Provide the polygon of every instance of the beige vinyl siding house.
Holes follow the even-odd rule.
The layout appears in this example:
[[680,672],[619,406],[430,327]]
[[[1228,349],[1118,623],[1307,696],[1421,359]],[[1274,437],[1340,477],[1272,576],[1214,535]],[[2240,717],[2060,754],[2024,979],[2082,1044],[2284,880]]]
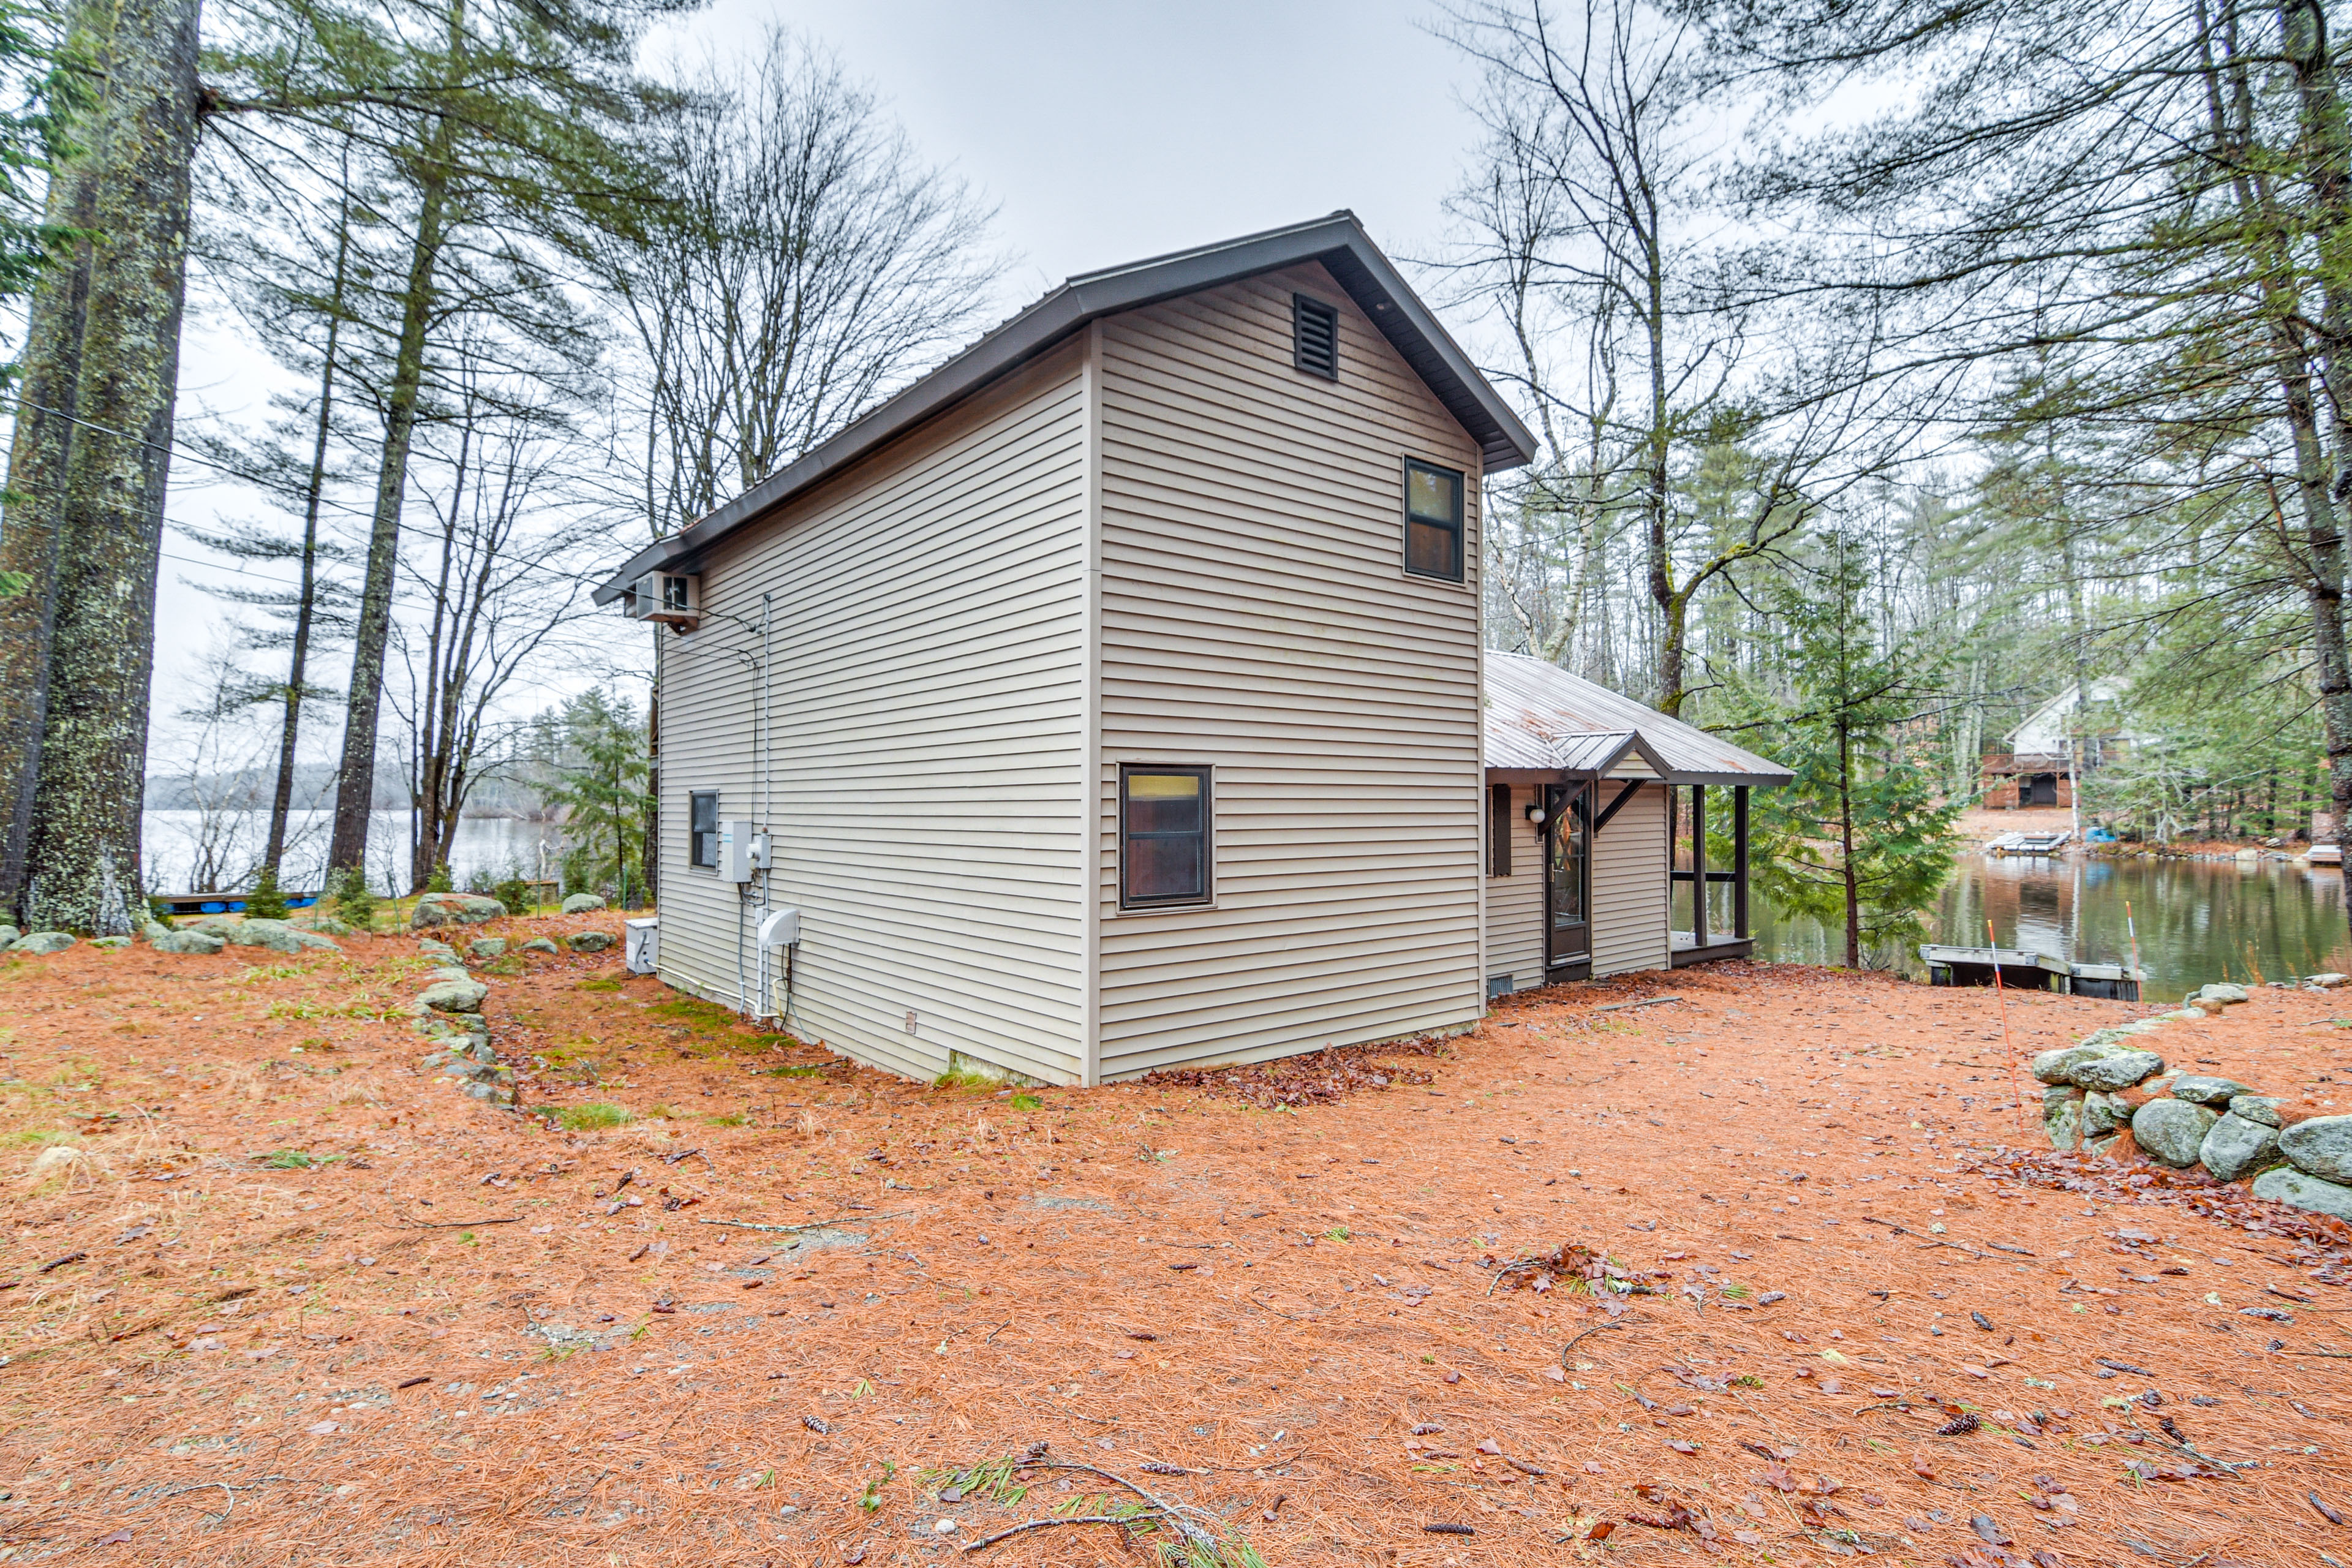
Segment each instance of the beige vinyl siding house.
[[[1500,973],[1517,985],[1668,963],[1666,765],[1627,725],[1542,715],[1546,676],[1518,677],[1498,718],[1479,619],[1479,508],[1486,476],[1528,460],[1533,439],[1348,215],[1075,279],[803,458],[628,563],[597,595],[669,628],[658,633],[660,977],[887,1070],[925,1078],[950,1069],[1085,1085],[1183,1064],[1233,1061],[1471,1026]],[[1653,781],[1593,836],[1591,865],[1547,878],[1539,830],[1511,877],[1491,877],[1490,786],[1500,778],[1592,816],[1612,768]],[[1583,964],[1556,963],[1565,910],[1592,926]],[[783,910],[797,915],[796,942],[759,935]]]
[[[1480,671],[1476,514],[1480,449],[1323,265],[1308,262],[1100,321],[1101,457],[1099,1069],[1109,1078],[1194,1059],[1237,1060],[1469,1025],[1479,1017]],[[1120,764],[1206,763],[1216,769],[1215,883],[1208,908],[1122,911],[1117,873]],[[1400,490],[1408,457],[1467,475],[1463,582],[1433,581],[1404,571],[1399,543]],[[1340,378],[1302,375],[1292,363],[1294,298],[1303,295],[1337,308]]]
[[793,1026],[890,1070],[927,1077],[946,1069],[949,1047],[1041,1080],[1073,1081],[1083,1062],[1079,804],[1087,676],[1086,413],[1082,356],[1075,344],[1038,360],[796,502],[755,539],[730,540],[702,561],[703,622],[689,635],[660,638],[662,974],[671,984],[751,1013],[766,1013],[745,894],[688,858],[689,793],[717,791],[721,819],[751,818],[769,827],[775,845],[772,876],[826,941],[805,943],[793,968]]

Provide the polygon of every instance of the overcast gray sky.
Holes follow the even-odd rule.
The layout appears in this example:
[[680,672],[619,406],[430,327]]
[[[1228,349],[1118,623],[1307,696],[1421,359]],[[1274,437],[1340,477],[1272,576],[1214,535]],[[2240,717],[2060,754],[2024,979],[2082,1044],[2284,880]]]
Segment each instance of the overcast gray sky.
[[851,71],[876,85],[927,156],[950,163],[999,206],[1002,238],[1023,256],[1010,304],[1024,301],[1069,274],[1351,207],[1385,247],[1409,250],[1438,237],[1443,202],[1475,131],[1457,101],[1474,82],[1455,51],[1426,30],[1440,14],[1431,0],[1206,0],[1195,4],[1066,3],[1062,0],[723,0],[686,29],[698,39],[744,37],[778,21],[835,47]]

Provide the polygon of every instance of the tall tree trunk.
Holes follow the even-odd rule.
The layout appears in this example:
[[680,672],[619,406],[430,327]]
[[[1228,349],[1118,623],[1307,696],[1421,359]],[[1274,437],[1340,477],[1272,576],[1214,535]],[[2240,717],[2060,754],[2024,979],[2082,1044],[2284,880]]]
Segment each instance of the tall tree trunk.
[[201,0],[122,0],[109,49],[102,138],[94,166],[93,225],[101,237],[91,256],[58,542],[46,710],[26,856],[24,910],[29,924],[128,935],[140,919],[142,816],[156,579],[171,448],[191,195],[191,165],[199,127],[198,42]]
[[[0,594],[0,920],[20,918],[47,703],[66,475],[94,247],[86,238],[55,259],[31,296],[0,533],[0,568],[16,590]],[[75,130],[84,151],[51,172],[44,218],[53,225],[88,231],[94,222],[104,106],[100,101]],[[67,47],[82,59],[104,61],[116,15],[111,0],[74,0],[67,19]]]
[[[2316,336],[2333,421],[2337,462],[2327,494],[2333,505],[2324,525],[2309,515],[2311,583],[2306,586],[2314,616],[2323,722],[2339,846],[2352,841],[2352,658],[2347,658],[2343,616],[2344,572],[2340,509],[2352,501],[2352,468],[2342,461],[2352,447],[2352,299],[2343,270],[2352,260],[2352,153],[2322,0],[2279,0],[2283,45],[2296,80],[2299,114],[2299,160],[2313,199],[2313,231],[2320,250],[2316,275],[2322,300]],[[2352,878],[2345,878],[2344,895],[2347,924],[2352,926]]]
[[1675,584],[1669,537],[1669,464],[1671,437],[1664,346],[1664,263],[1654,228],[1648,237],[1645,309],[1650,402],[1643,463],[1648,590],[1660,616],[1656,707],[1670,716],[1678,717],[1683,701],[1685,605]]
[[331,299],[329,330],[322,361],[312,460],[307,480],[297,617],[293,632],[278,768],[263,865],[275,874],[282,860],[296,764],[300,710],[307,682],[307,659],[315,611],[318,530],[331,428],[331,416],[347,274],[351,217],[347,142],[344,153],[343,185],[337,223],[337,252]]
[[[2324,14],[2315,0],[2281,0],[2282,37],[2296,75],[2303,127],[2301,152],[2320,216],[2322,305],[2317,358],[2334,386],[2338,462],[2330,463],[2310,371],[2314,353],[2271,179],[2252,159],[2254,93],[2236,34],[2236,13],[2227,12],[2217,39],[2224,49],[2230,110],[2223,109],[2223,64],[2215,59],[2216,33],[2199,6],[2208,109],[2219,156],[2256,245],[2263,315],[2270,336],[2296,465],[2295,490],[2304,524],[2299,552],[2273,495],[2281,542],[2299,565],[2312,626],[2320,714],[2338,843],[2346,843],[2352,820],[2352,651],[2347,651],[2344,616],[2345,563],[2338,496],[2348,476],[2340,470],[2343,444],[2352,434],[2340,401],[2348,384],[2335,381],[2338,348],[2352,350],[2352,343],[2330,343],[2346,320],[2330,296],[2331,261],[2352,231],[2347,227],[2344,123],[2326,45]],[[2347,924],[2352,924],[2352,878],[2344,889]]]
[[1841,871],[1844,907],[1844,941],[1846,967],[1858,970],[1861,966],[1861,952],[1858,880],[1854,867],[1853,808],[1852,795],[1851,733],[1843,715],[1838,724]]
[[[373,798],[380,700],[392,616],[394,570],[408,467],[424,375],[427,335],[437,300],[437,268],[446,231],[451,151],[457,131],[449,115],[438,115],[418,161],[419,209],[412,258],[403,297],[403,321],[386,408],[386,427],[354,641],[352,670],[347,691],[347,716],[329,860],[330,870],[363,868]],[[456,79],[463,54],[465,5],[458,0],[450,12],[448,75]]]

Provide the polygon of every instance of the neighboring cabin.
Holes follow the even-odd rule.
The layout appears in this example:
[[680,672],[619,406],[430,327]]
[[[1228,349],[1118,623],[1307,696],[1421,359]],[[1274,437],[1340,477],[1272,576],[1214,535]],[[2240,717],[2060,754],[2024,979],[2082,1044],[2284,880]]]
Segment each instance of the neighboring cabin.
[[[1074,279],[787,469],[638,557],[597,594],[678,630],[659,639],[661,974],[666,983],[767,1017],[869,1063],[920,1078],[957,1068],[1073,1084],[1472,1026],[1493,990],[1671,963],[1668,786],[1786,782],[1770,764],[1540,663],[1484,653],[1478,607],[1482,479],[1529,459],[1533,439],[1347,213],[1312,223]],[[798,945],[772,952],[759,934],[772,910],[796,910]],[[1745,952],[1700,919],[1691,955]]]
[[2104,678],[2065,689],[2033,710],[2009,737],[2009,752],[1986,755],[1981,761],[1980,801],[1989,809],[2013,809],[2038,806],[2072,807],[2075,781],[2126,756],[2138,738],[2118,725],[2116,710],[2126,689],[2122,679]]

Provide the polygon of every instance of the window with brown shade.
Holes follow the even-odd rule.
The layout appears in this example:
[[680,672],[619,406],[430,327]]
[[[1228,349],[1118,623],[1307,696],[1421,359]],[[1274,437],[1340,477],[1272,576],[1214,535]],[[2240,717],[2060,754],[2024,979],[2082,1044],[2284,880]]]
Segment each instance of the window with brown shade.
[[1455,583],[1465,582],[1463,538],[1465,479],[1462,473],[1409,458],[1405,465],[1404,568],[1409,574]]
[[1122,908],[1146,908],[1208,902],[1211,884],[1211,771],[1207,766],[1123,765],[1120,777],[1120,885]]

